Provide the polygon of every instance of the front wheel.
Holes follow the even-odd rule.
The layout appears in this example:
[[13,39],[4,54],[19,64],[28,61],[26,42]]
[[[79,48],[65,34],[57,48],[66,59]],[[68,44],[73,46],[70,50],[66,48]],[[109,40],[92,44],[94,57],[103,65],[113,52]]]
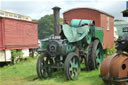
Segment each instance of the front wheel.
[[68,80],[76,80],[78,77],[80,73],[80,62],[78,57],[76,53],[69,53],[67,57],[66,58],[64,66],[64,70]]
[[45,78],[43,79],[50,77],[52,73],[52,69],[51,66],[53,63],[53,62],[49,55],[48,54],[44,54],[42,55],[38,58],[37,65],[37,74],[40,79]]

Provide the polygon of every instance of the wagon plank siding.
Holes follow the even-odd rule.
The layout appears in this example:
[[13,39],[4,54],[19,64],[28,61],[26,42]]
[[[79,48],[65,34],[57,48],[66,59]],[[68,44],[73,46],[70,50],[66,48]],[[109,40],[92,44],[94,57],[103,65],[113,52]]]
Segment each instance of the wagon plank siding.
[[72,22],[70,21],[75,18],[76,19],[87,19],[92,20],[92,18],[95,22],[95,25],[98,26],[100,26],[100,20],[96,18],[100,18],[100,13],[99,12],[87,9],[82,9],[82,8],[78,10],[67,11],[69,12],[64,13],[64,19],[67,19],[68,22]]
[[[5,49],[17,49],[32,48],[37,48],[38,46],[38,34],[37,29],[38,31],[37,27],[37,23],[31,22],[29,21],[19,20],[8,18],[1,18],[0,21],[3,20],[4,20],[4,22],[0,22],[0,23],[4,23],[4,27],[0,28],[0,30],[5,29],[1,32],[4,32],[4,34],[0,33],[2,36],[6,36],[5,37],[1,37],[3,38],[4,38],[5,41],[4,44]],[[0,41],[2,41],[2,40],[0,36]]]
[[0,50],[1,50],[3,45],[2,42],[2,20],[0,18]]

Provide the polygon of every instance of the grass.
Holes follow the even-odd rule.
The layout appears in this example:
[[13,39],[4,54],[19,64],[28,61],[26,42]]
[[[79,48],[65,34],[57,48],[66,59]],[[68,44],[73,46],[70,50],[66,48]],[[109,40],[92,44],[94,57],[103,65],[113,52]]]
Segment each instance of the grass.
[[37,79],[36,69],[36,65],[37,57],[33,58],[35,59],[30,58],[26,61],[23,61],[18,64],[6,66],[0,68],[0,85],[104,85],[104,84],[101,78],[99,78],[99,74],[100,74],[99,70],[97,70],[90,72],[81,72],[79,77],[78,80],[72,81],[70,81],[66,80],[66,78],[63,71],[60,71],[53,74],[52,78],[47,79],[45,80],[41,80]]

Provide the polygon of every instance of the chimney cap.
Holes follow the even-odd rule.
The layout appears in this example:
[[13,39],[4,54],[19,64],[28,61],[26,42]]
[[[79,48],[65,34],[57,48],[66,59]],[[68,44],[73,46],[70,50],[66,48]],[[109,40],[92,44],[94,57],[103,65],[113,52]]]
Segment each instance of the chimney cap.
[[56,9],[62,9],[60,7],[56,6],[52,8],[53,10]]

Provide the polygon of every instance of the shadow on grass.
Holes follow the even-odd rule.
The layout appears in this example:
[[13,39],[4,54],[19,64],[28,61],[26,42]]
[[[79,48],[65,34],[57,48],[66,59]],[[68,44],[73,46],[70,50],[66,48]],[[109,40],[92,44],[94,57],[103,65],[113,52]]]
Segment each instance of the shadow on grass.
[[[56,82],[61,82],[61,83],[66,81],[66,77],[64,73],[64,71],[56,71],[58,72],[53,72],[52,75],[52,77],[45,79],[41,79],[41,81],[54,80]],[[25,80],[29,81],[40,80],[37,75],[30,75],[32,76],[28,76],[24,78]]]
[[33,75],[23,78],[28,81],[33,81],[38,79],[37,75]]
[[61,71],[54,72],[52,76],[52,78],[53,78],[55,82],[59,82],[63,83],[63,82],[67,81],[65,74],[63,70],[59,70]]
[[102,80],[99,76],[99,70],[94,70],[96,71],[85,72],[81,72],[80,79],[78,80],[82,81],[86,81],[90,84],[88,85],[104,85],[103,81]]
[[80,75],[78,79],[79,80],[71,81],[67,80],[66,77],[66,76],[63,70],[60,70],[56,72],[53,72],[52,77],[45,79],[41,79],[43,80],[38,79],[37,75],[36,74],[34,75],[29,76],[24,78],[25,80],[30,81],[35,81],[36,80],[41,82],[45,84],[49,83],[47,82],[52,82],[49,84],[53,83],[53,85],[56,84],[57,84],[57,85],[61,83],[62,85],[65,84],[72,85],[76,85],[80,83],[80,85],[84,84],[85,83],[87,85],[104,85],[104,84],[101,78],[99,78],[99,72],[97,71],[87,72],[85,71],[80,73]]

